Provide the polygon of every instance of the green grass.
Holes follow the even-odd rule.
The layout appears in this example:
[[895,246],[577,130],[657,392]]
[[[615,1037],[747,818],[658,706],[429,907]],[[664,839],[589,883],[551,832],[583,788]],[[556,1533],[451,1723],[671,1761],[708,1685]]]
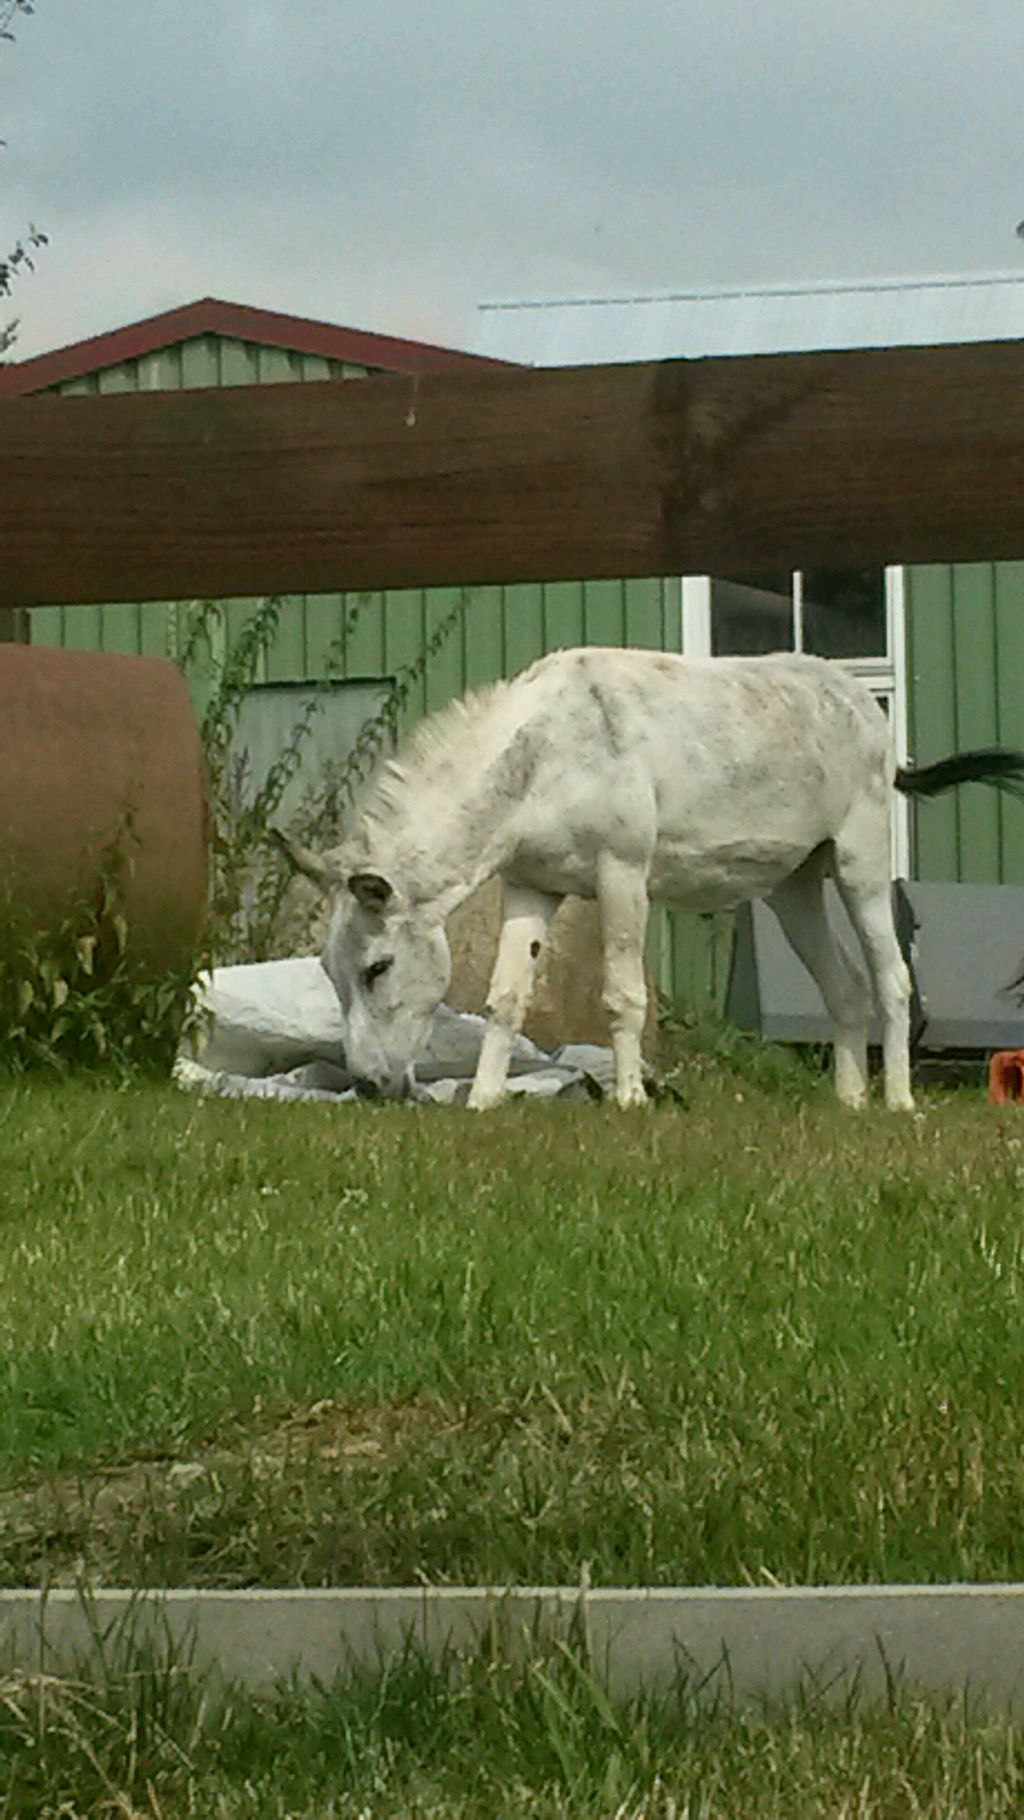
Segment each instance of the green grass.
[[637,1698],[614,1708],[581,1658],[564,1647],[514,1660],[484,1655],[434,1668],[412,1655],[371,1676],[303,1692],[285,1687],[264,1700],[202,1682],[184,1661],[137,1659],[108,1647],[108,1666],[87,1680],[57,1682],[36,1676],[0,1676],[0,1817],[4,1820],[94,1820],[103,1814],[133,1820],[369,1820],[374,1817],[498,1820],[745,1820],[888,1820],[917,1815],[932,1820],[1010,1820],[1024,1808],[1024,1751],[1016,1723],[973,1713],[955,1701],[926,1700],[896,1686],[884,1707],[866,1708],[852,1694],[833,1709],[808,1696],[779,1711],[742,1713],[707,1701],[682,1685],[667,1699]]
[[1022,1314],[1024,1119],[967,1091],[925,1096],[923,1118],[842,1115],[813,1075],[773,1062],[766,1077],[741,1053],[746,1072],[698,1060],[678,1104],[627,1116],[603,1107],[527,1104],[479,1118],[460,1110],[275,1105],[194,1100],[156,1082],[127,1088],[24,1080],[0,1087],[0,1582],[71,1580],[202,1585],[451,1582],[770,1583],[1024,1578],[1024,1320]]

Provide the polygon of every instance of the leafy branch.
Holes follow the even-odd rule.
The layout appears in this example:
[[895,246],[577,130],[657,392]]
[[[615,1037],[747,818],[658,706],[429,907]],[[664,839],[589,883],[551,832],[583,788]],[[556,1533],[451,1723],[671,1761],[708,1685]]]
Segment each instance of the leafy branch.
[[[0,297],[10,296],[17,276],[35,269],[33,254],[48,243],[48,235],[31,223],[24,236],[19,238],[10,252],[0,258]],[[0,0],[0,41],[13,42],[12,24],[19,15],[27,17],[35,11],[33,0]],[[0,361],[16,338],[18,325],[17,318],[0,325]],[[0,139],[0,148],[7,143]]]

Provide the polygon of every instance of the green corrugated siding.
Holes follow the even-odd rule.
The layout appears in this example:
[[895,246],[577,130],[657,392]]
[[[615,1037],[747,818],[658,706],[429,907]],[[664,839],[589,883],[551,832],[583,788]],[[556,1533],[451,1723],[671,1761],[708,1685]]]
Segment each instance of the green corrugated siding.
[[[466,605],[460,621],[431,658],[412,695],[408,718],[414,721],[467,691],[513,674],[549,650],[580,642],[580,621],[595,618],[603,627],[602,642],[635,643],[678,652],[682,638],[678,582],[655,580],[644,582],[594,582],[550,587],[540,584],[287,597],[282,603],[280,628],[259,680],[282,682],[320,678],[328,669],[341,680],[392,676],[412,663],[464,598]],[[70,643],[75,638],[104,650],[113,631],[126,637],[133,626],[161,620],[166,650],[174,654],[177,619],[187,608],[124,608],[122,620],[111,619],[112,608],[47,610],[62,617],[45,621],[46,642]],[[218,641],[228,654],[259,605],[256,600],[231,600],[218,607]]]
[[[909,748],[916,763],[927,764],[959,748],[997,744],[1024,746],[1024,564],[1018,563],[921,566],[906,572]],[[970,882],[1024,883],[1024,804],[977,784],[912,807],[914,871],[921,878]]]
[[146,355],[115,364],[50,388],[59,394],[72,395],[223,386],[248,384],[365,377],[371,370],[355,364],[289,350],[282,350],[211,333],[192,337]]
[[648,953],[648,962],[659,997],[676,1011],[703,1014],[723,1011],[733,939],[734,919],[731,914],[701,915],[694,912],[657,906],[652,911]]

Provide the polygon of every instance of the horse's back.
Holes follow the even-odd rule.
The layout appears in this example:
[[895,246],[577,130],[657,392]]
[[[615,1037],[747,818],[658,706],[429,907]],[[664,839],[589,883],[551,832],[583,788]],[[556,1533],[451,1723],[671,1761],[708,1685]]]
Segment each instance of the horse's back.
[[681,754],[707,779],[723,771],[758,774],[767,766],[779,774],[810,767],[869,774],[888,765],[889,737],[885,719],[866,685],[839,664],[815,657],[786,653],[763,656],[688,658],[671,653],[609,647],[583,647],[556,651],[536,664],[519,679],[531,694],[543,690],[549,717],[564,727],[568,739],[588,739],[617,758],[642,753],[658,774],[676,775]]
[[865,685],[836,664],[804,656],[688,659],[667,653],[594,647],[556,652],[523,674],[523,702],[545,758],[543,786],[536,799],[548,847],[557,802],[570,846],[583,851],[604,839],[624,843],[644,858],[653,894],[712,908],[766,893],[823,843],[836,839],[855,806],[867,797],[882,828],[891,770],[887,724]]

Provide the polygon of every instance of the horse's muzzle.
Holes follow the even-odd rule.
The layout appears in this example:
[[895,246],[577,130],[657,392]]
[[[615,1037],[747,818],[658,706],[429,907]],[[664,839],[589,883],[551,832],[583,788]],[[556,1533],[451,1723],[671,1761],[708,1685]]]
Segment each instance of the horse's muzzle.
[[379,1078],[365,1076],[356,1078],[353,1083],[357,1096],[362,1099],[375,1100],[401,1101],[412,1097],[412,1086],[408,1073],[397,1077]]

